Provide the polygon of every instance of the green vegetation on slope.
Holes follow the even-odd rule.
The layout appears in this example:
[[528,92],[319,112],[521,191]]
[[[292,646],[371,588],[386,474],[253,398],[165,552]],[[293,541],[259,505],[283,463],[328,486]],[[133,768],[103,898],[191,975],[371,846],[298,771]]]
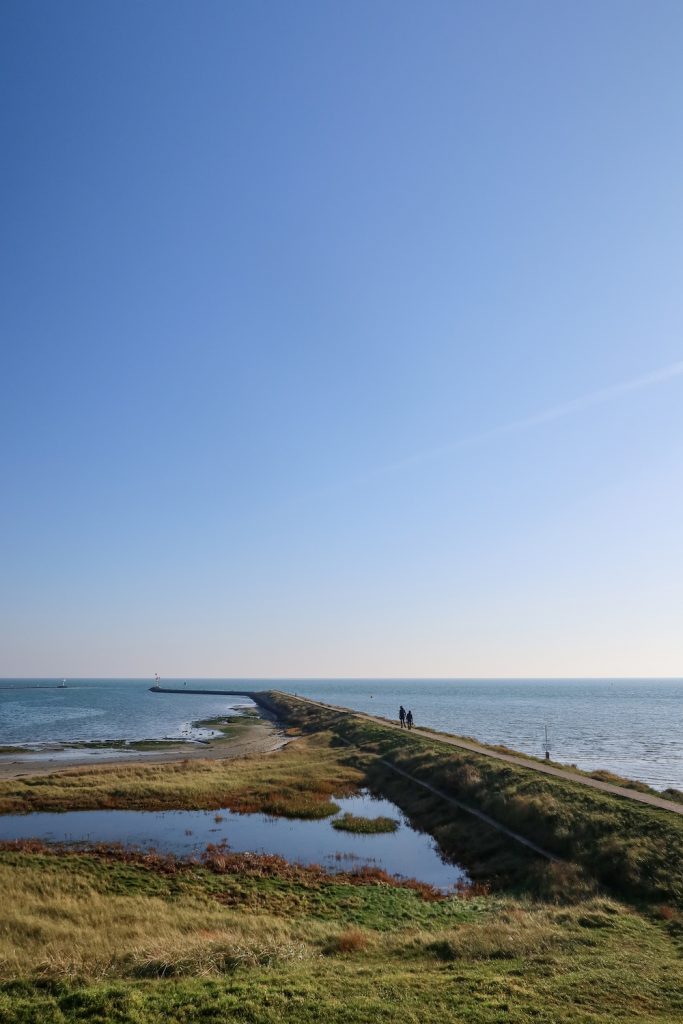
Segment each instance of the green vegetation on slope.
[[[683,906],[683,817],[590,788],[430,740],[413,731],[406,733],[351,714],[324,709],[278,693],[275,698],[285,719],[309,731],[328,730],[362,752],[366,776],[386,791],[389,765],[393,765],[472,807],[480,810],[558,856],[584,868],[590,875],[620,894],[641,899],[657,899]],[[425,797],[410,790],[410,783],[403,780],[391,787],[392,798],[405,810],[413,810]],[[446,829],[436,834],[445,849],[452,848]],[[433,833],[436,823],[423,816],[424,825]],[[443,802],[436,800],[436,815],[443,818]]]
[[[486,750],[522,758],[540,765],[553,767],[572,774],[580,778],[593,779],[631,790],[678,803],[683,803],[683,791],[671,787],[661,792],[646,783],[626,777],[604,769],[589,771],[580,769],[575,765],[525,753],[502,744],[488,744],[470,736],[458,736],[457,739],[472,743]],[[452,734],[446,733],[430,728],[429,732],[452,738]],[[418,725],[417,731],[422,730]]]

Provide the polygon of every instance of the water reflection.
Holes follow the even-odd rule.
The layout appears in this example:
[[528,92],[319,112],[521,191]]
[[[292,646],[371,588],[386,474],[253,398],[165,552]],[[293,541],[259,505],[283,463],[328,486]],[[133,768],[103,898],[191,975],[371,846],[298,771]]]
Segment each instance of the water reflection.
[[49,842],[76,843],[122,842],[127,845],[185,856],[203,851],[208,844],[226,842],[232,851],[276,854],[292,862],[321,865],[330,872],[346,871],[367,865],[383,869],[392,875],[417,879],[446,891],[468,878],[462,867],[444,862],[433,839],[413,829],[400,809],[390,801],[365,794],[336,800],[342,811],[369,817],[388,816],[400,821],[397,832],[371,835],[349,833],[331,828],[333,819],[310,821],[268,817],[263,814],[240,815],[228,810],[155,812],[112,810],[8,815],[0,817],[0,840],[35,838]]

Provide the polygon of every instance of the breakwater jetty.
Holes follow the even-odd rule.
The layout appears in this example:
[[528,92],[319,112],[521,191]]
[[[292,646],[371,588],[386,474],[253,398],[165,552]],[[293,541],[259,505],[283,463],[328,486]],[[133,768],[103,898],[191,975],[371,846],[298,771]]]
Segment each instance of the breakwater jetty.
[[65,689],[70,688],[66,684],[58,683],[22,683],[20,684],[12,684],[0,686],[0,692],[12,690],[23,690],[46,689]]
[[254,695],[254,691],[230,690],[207,689],[185,688],[187,687],[178,688],[173,688],[156,686],[152,686],[149,691],[154,692],[181,694],[188,694],[239,696],[245,696],[253,699]]
[[162,687],[157,684],[149,688],[150,692],[157,693],[189,695],[200,695],[242,697],[252,700],[255,704],[272,714],[276,714],[278,709],[276,704],[272,699],[268,691],[237,690],[209,689],[202,689],[186,687]]

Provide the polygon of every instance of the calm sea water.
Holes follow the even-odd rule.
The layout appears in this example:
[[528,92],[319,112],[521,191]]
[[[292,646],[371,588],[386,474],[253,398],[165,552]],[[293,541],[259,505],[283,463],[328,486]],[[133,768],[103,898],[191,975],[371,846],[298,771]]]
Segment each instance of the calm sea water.
[[[192,728],[193,721],[229,714],[230,710],[252,702],[244,699],[215,696],[165,695],[149,692],[153,680],[138,679],[86,680],[68,680],[66,689],[57,689],[58,680],[20,680],[0,679],[0,746],[13,744],[39,748],[52,744],[94,740],[195,739],[205,738],[211,734],[205,729]],[[220,689],[218,681],[187,680],[188,687],[209,686]],[[166,681],[169,686],[183,686],[184,680]],[[223,689],[233,685],[223,681]]]
[[[544,730],[548,727],[552,758],[587,770],[608,769],[662,789],[671,786],[683,789],[683,680],[380,680],[265,680],[253,681],[188,679],[188,687],[265,689],[274,687],[395,719],[400,703],[413,711],[416,723],[543,756]],[[67,690],[27,689],[27,681],[0,680],[0,744],[41,744],[96,739],[135,739],[198,736],[191,726],[192,720],[219,715],[245,700],[226,697],[154,694],[149,691],[150,680],[69,680]],[[166,681],[170,686],[182,681]]]

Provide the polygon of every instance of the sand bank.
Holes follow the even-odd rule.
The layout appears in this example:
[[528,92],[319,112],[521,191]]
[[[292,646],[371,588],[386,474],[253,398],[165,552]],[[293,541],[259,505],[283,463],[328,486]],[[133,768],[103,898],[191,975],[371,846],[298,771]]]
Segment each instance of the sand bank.
[[119,749],[62,750],[46,751],[38,755],[5,755],[0,758],[0,780],[50,774],[72,767],[101,765],[106,764],[167,763],[198,759],[210,760],[238,758],[270,752],[284,745],[289,740],[283,730],[270,720],[261,719],[233,736],[221,735],[205,743],[179,742],[175,745],[146,751]]

